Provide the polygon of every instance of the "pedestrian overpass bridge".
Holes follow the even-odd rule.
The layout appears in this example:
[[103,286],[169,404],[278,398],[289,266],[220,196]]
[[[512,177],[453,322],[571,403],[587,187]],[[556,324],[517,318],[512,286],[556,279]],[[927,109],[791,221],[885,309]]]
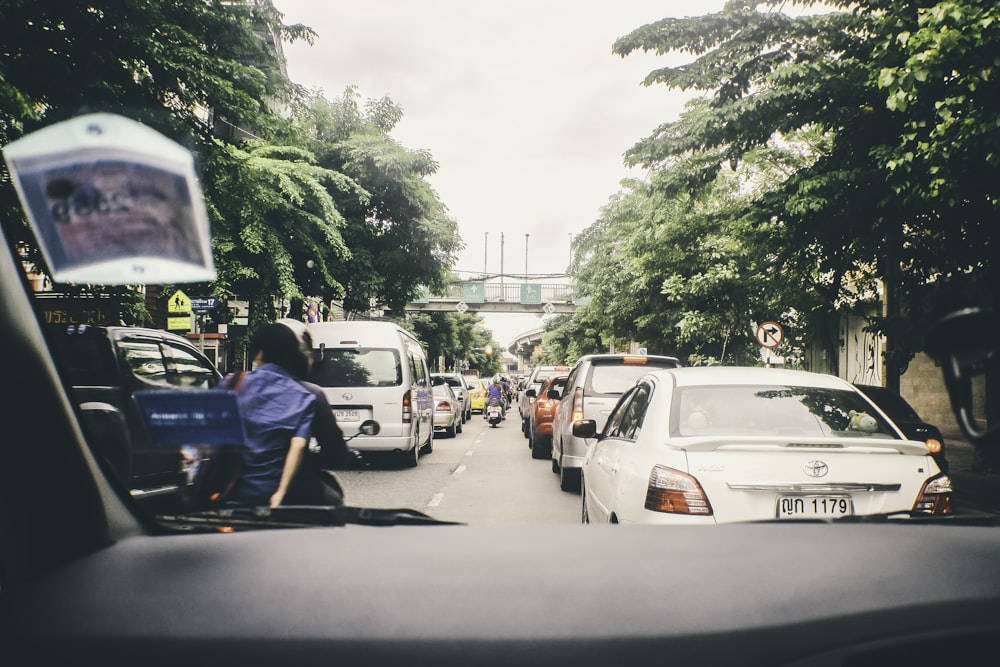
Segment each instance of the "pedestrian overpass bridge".
[[464,281],[450,284],[443,294],[434,294],[426,291],[406,306],[406,311],[440,311],[542,314],[573,313],[580,306],[585,304],[586,300],[577,296],[575,284],[554,284],[515,282]]

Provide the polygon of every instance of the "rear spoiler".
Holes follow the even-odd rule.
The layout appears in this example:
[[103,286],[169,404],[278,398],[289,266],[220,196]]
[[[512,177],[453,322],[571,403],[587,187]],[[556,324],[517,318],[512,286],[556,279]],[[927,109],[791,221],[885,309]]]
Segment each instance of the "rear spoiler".
[[848,450],[855,453],[896,453],[906,455],[930,455],[925,443],[919,441],[857,436],[808,437],[784,436],[735,436],[713,435],[711,436],[692,436],[671,438],[670,447],[687,451],[738,450],[751,451],[765,449],[771,449],[775,451],[786,451],[791,449],[814,450]]

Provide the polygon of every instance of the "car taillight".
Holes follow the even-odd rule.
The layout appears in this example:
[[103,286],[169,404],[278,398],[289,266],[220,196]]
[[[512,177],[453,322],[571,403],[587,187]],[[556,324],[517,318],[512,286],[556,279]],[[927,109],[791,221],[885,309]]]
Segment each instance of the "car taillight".
[[411,423],[412,416],[411,403],[411,395],[408,390],[404,395],[402,401],[402,423],[407,424]]
[[936,515],[943,515],[952,514],[951,498],[953,491],[952,481],[945,474],[929,479],[925,484],[913,507],[913,511]]
[[648,483],[645,504],[646,509],[658,512],[699,515],[712,515],[713,511],[705,493],[698,482],[694,477],[668,467],[657,465],[652,469]]
[[925,441],[928,451],[932,454],[937,454],[941,452],[943,448],[943,445],[941,441],[935,438],[929,438]]
[[583,396],[584,392],[582,387],[577,387],[574,392],[572,416],[570,421],[576,421],[584,419],[584,415]]
[[447,402],[443,401],[438,403],[435,409],[436,411],[449,412],[451,411],[451,405]]

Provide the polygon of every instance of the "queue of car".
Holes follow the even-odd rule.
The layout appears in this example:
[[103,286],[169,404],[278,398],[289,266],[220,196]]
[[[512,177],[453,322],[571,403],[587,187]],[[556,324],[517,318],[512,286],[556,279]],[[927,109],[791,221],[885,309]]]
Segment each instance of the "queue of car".
[[550,375],[539,384],[527,381],[523,394],[525,433],[533,459],[549,459],[564,491],[580,491],[582,522],[698,525],[761,520],[828,519],[869,515],[950,515],[953,491],[939,429],[923,421],[902,397],[886,388],[852,384],[830,375],[797,370],[729,367],[682,368],[675,357],[603,354],[582,356],[567,373]]

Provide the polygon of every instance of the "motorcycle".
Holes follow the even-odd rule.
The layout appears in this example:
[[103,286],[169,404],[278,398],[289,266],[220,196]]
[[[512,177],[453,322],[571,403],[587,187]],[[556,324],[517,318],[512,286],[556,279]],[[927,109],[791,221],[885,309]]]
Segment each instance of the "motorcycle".
[[503,414],[502,407],[498,399],[491,399],[486,409],[487,414],[487,418],[491,427],[495,427],[500,424],[503,418]]

